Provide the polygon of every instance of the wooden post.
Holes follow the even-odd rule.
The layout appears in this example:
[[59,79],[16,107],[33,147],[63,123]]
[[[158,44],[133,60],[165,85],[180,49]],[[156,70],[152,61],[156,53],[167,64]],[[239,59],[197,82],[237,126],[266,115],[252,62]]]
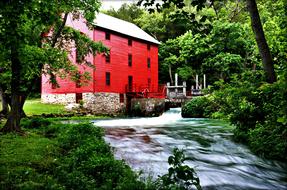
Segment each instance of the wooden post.
[[178,85],[178,75],[179,74],[175,73],[175,93],[177,97],[178,89],[178,87],[177,89]]
[[167,93],[167,97],[169,98],[170,97],[169,92],[170,82],[167,83],[167,89],[166,87]]
[[206,89],[206,74],[204,74],[204,85],[203,83],[204,87],[202,88]]
[[198,75],[196,73],[196,87],[194,88],[198,89],[199,85],[198,87]]
[[183,85],[183,94],[186,98],[186,82],[184,80]]

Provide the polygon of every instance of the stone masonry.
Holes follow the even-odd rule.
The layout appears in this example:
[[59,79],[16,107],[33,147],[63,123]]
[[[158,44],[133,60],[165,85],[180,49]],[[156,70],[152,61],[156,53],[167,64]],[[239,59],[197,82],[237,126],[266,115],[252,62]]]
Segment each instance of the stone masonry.
[[65,104],[65,105],[70,103],[74,103],[76,102],[76,98],[75,93],[70,93],[66,94],[41,94],[41,101],[42,103],[59,104]]
[[[82,96],[83,105],[86,109],[91,111],[95,114],[115,114],[124,113],[125,111],[125,103],[120,103],[120,94],[118,93],[83,93]],[[74,93],[71,93],[67,94],[42,94],[41,96],[41,100],[43,103],[60,104],[65,104],[65,105],[69,104],[76,103],[76,94]]]
[[125,111],[125,103],[120,103],[120,94],[118,93],[83,93],[83,96],[84,108],[91,110],[93,113],[98,114],[113,114],[124,113]]

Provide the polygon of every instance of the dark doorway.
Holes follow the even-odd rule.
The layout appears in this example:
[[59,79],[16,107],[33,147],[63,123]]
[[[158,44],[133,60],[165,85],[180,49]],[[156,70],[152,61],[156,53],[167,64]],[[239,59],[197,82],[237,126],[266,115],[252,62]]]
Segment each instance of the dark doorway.
[[131,92],[132,92],[133,88],[133,76],[128,76],[128,91]]
[[80,103],[81,100],[82,102],[82,93],[76,93],[76,103]]

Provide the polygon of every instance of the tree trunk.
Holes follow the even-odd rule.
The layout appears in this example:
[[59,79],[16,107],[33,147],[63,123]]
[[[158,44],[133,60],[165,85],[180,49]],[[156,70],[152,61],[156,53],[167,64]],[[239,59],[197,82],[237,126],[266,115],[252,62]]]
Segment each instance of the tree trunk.
[[265,74],[267,78],[267,82],[271,83],[276,82],[276,76],[274,68],[274,64],[272,58],[264,33],[259,14],[256,2],[255,0],[247,0],[247,6],[251,19],[251,23],[253,31],[255,35],[256,40],[262,60],[264,69],[265,70]]
[[13,132],[13,131],[21,133],[20,123],[23,106],[25,100],[25,96],[21,95],[21,71],[21,63],[19,59],[19,56],[17,47],[16,42],[15,44],[11,44],[11,69],[12,73],[11,82],[11,105],[10,103],[11,108],[10,112],[8,114],[7,122],[1,130],[3,132]]
[[175,85],[174,84],[172,73],[171,65],[169,63],[169,75],[171,83],[171,85]]
[[4,126],[1,131],[4,132],[13,132],[13,131],[17,132],[22,133],[20,126],[20,121],[22,116],[23,102],[24,100],[26,98],[20,95],[14,94],[11,99],[11,110],[8,114],[7,121],[5,125]]
[[1,110],[0,114],[4,114],[2,115],[7,116],[8,110],[8,103],[5,97],[5,95],[3,90],[0,86],[0,96],[2,107],[2,112]]

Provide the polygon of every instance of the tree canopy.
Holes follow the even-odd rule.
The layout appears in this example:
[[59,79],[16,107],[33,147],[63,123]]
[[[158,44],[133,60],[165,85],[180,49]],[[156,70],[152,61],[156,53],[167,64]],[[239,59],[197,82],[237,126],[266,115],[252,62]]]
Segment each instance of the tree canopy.
[[93,21],[100,5],[99,1],[95,0],[81,0],[63,1],[53,0],[49,1],[23,0],[0,1],[0,27],[1,55],[0,65],[3,69],[4,74],[1,74],[1,89],[5,89],[5,93],[9,96],[10,110],[7,122],[2,131],[20,131],[19,123],[21,118],[22,108],[26,98],[33,85],[35,77],[39,77],[43,72],[50,75],[52,83],[56,83],[55,76],[60,72],[72,77],[78,73],[75,65],[68,59],[67,44],[72,44],[78,49],[77,54],[79,64],[90,64],[83,59],[87,55],[107,51],[107,48],[101,43],[93,41],[78,31],[65,25],[69,14],[74,19],[79,19],[81,15],[86,19],[89,26],[92,27],[89,23]]

